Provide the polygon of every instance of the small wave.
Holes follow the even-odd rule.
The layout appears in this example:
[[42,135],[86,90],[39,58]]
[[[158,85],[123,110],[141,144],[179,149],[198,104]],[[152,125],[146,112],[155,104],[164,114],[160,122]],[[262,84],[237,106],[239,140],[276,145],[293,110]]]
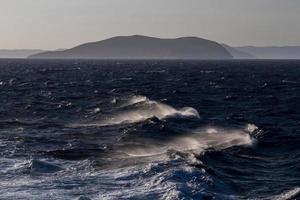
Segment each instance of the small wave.
[[124,109],[120,111],[117,110],[115,113],[105,117],[94,123],[86,124],[76,124],[70,125],[74,127],[79,126],[108,126],[122,124],[126,124],[139,122],[155,117],[161,120],[170,117],[183,117],[200,118],[199,114],[197,110],[191,107],[186,107],[179,109],[177,109],[169,105],[156,101],[150,100],[144,96],[133,96],[119,107]]
[[26,160],[12,159],[6,158],[2,158],[0,161],[0,174],[7,174],[16,173],[23,170],[28,166],[28,161]]
[[53,164],[51,164],[47,162],[34,159],[30,161],[30,168],[32,172],[43,173],[53,173],[61,170],[61,168],[60,167]]
[[2,173],[6,174],[13,173],[21,173],[25,172],[36,173],[53,173],[62,170],[62,168],[56,165],[45,161],[34,159],[28,160],[8,159],[1,159],[1,165],[0,165],[2,169],[0,170],[0,174]]

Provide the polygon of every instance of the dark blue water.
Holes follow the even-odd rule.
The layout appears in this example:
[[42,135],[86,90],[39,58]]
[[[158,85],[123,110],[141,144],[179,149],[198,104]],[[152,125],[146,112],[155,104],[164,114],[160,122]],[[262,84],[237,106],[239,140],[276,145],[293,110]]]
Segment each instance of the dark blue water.
[[300,199],[300,61],[60,61],[0,60],[0,199],[175,199]]

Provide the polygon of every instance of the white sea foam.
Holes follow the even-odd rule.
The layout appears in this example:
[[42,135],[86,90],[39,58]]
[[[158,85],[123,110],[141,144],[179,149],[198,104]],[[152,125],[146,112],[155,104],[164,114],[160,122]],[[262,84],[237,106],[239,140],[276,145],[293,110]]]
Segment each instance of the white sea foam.
[[107,116],[103,116],[103,118],[96,122],[85,124],[74,124],[70,126],[107,126],[121,124],[126,124],[139,122],[155,117],[161,120],[171,116],[199,118],[199,114],[197,110],[191,107],[186,107],[179,109],[177,109],[169,105],[148,99],[147,97],[141,96],[134,96],[129,99],[125,103],[121,105],[121,108],[128,107],[124,110],[117,110],[112,114]]
[[135,95],[131,97],[126,101],[126,102],[121,105],[121,107],[124,107],[136,104],[142,102],[148,101],[149,99],[147,97],[139,95]]
[[[90,167],[94,165],[91,160],[72,161],[60,160],[54,162],[51,160],[37,160],[29,160],[25,164],[21,160],[17,168],[27,168],[31,166],[34,170],[30,170],[30,174],[22,173],[23,175],[13,181],[9,180],[3,180],[0,184],[0,188],[6,188],[4,193],[1,197],[4,199],[26,199],[30,200],[47,199],[105,199],[109,200],[120,199],[200,199],[212,190],[216,199],[234,199],[223,194],[230,193],[230,188],[222,182],[218,183],[217,180],[213,180],[204,170],[200,170],[191,166],[182,164],[182,158],[171,158],[166,155],[151,155],[153,159],[148,161],[146,166],[138,164],[141,159],[137,158],[137,162],[130,166],[118,168],[112,164],[110,169],[98,170],[92,170]],[[172,149],[180,151],[196,151],[211,147],[220,149],[236,145],[251,145],[253,142],[249,135],[243,130],[233,130],[209,127],[194,130],[158,146],[153,143],[150,147],[154,150],[168,150]],[[59,170],[54,170],[50,177],[48,173],[34,173],[37,171],[48,172],[52,165],[64,167]],[[6,170],[2,173],[7,173],[14,174],[16,166],[13,166],[13,160],[8,161],[10,170]],[[86,188],[90,189],[83,196],[79,197]],[[67,190],[61,189],[67,186],[71,188]],[[145,153],[149,150],[145,149],[140,154]],[[215,185],[211,190],[210,186],[212,183]],[[188,157],[184,160],[193,159],[193,157]],[[288,195],[295,195],[291,191]],[[43,178],[35,178],[37,175]],[[49,189],[44,190],[45,186]]]
[[251,133],[252,133],[257,130],[258,130],[258,127],[254,124],[248,124],[247,126],[247,130]]
[[151,156],[161,154],[167,152],[168,150],[185,151],[194,151],[200,153],[206,149],[211,148],[218,150],[228,148],[234,146],[249,146],[255,144],[255,139],[251,137],[248,133],[243,130],[234,129],[210,128],[204,128],[193,130],[189,133],[177,137],[167,142],[157,144],[154,140],[152,144],[145,144],[144,147],[139,147],[137,148],[133,147],[128,150],[127,153],[132,156]]
[[253,139],[247,133],[242,130],[240,130],[228,129],[228,130],[220,128],[208,128],[204,129],[199,129],[194,131],[190,136],[186,136],[179,138],[175,139],[172,143],[174,147],[184,150],[203,149],[209,148],[220,149],[224,149],[232,146],[249,145],[253,144]]
[[272,198],[272,199],[277,200],[295,200],[299,198],[299,196],[297,197],[295,196],[300,195],[300,187],[298,187],[293,189],[292,189],[284,193]]

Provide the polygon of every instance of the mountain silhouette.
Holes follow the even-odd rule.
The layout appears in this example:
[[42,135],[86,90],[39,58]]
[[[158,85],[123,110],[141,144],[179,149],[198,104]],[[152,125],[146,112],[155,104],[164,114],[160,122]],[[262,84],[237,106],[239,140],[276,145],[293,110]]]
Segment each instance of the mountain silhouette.
[[51,51],[35,54],[27,57],[33,59],[232,59],[233,57],[223,46],[216,42],[196,37],[185,37],[173,39],[163,39],[138,35],[132,36],[120,36],[111,38],[101,41],[83,44],[70,49],[59,51]]
[[256,57],[251,54],[238,49],[225,44],[222,44],[225,49],[232,55],[234,59],[256,59],[254,58]]

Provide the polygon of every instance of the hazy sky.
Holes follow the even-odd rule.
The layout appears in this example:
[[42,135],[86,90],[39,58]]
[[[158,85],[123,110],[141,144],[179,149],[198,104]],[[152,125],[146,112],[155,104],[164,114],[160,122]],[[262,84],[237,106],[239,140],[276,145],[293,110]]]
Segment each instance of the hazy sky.
[[9,48],[39,48],[46,49],[69,48],[81,43],[100,40],[113,36],[139,34],[162,37],[197,36],[233,45],[300,45],[300,0],[0,0],[0,49]]

